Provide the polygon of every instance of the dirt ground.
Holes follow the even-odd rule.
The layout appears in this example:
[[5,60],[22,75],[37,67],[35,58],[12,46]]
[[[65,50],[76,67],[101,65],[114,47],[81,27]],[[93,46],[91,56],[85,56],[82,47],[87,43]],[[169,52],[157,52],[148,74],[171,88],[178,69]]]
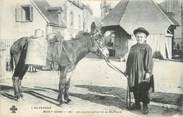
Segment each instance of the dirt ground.
[[[27,117],[32,116],[39,116],[43,117],[44,116],[48,117],[55,116],[67,116],[71,117],[75,116],[92,117],[100,116],[104,117],[113,116],[137,117],[141,116],[158,117],[167,116],[176,117],[182,115],[181,109],[183,102],[183,72],[182,74],[183,63],[178,62],[166,61],[154,60],[155,90],[156,92],[151,95],[152,102],[149,107],[150,107],[150,113],[146,115],[141,114],[141,112],[133,110],[134,111],[130,111],[126,109],[125,99],[127,86],[125,77],[121,74],[115,71],[108,67],[102,59],[98,59],[89,55],[89,56],[83,59],[77,66],[72,76],[70,92],[71,97],[70,97],[72,101],[68,104],[63,104],[62,106],[58,106],[58,102],[56,101],[58,90],[58,84],[59,80],[58,77],[59,73],[54,71],[40,71],[33,73],[27,73],[22,83],[23,87],[24,100],[18,102],[14,99],[13,95],[13,91],[11,79],[11,74],[12,73],[8,72],[5,80],[0,81],[0,117],[13,116],[19,116],[20,114]],[[124,70],[125,66],[125,62],[121,62],[114,60],[111,62],[123,70]],[[11,113],[12,111],[10,109],[14,104],[17,109],[15,113]],[[167,104],[171,106],[167,106]]]

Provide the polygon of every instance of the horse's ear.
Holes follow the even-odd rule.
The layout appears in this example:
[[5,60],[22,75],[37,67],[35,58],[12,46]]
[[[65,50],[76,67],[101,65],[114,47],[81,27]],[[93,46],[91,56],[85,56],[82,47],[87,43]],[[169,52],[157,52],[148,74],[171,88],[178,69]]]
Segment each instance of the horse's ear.
[[91,27],[91,33],[94,33],[96,29],[96,25],[95,22],[92,22]]

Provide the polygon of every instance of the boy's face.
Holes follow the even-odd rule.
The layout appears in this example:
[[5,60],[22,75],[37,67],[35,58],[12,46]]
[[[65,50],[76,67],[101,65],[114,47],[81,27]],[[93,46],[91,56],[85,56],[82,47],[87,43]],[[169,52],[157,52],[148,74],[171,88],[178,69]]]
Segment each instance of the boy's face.
[[137,43],[142,44],[146,41],[147,37],[145,33],[141,32],[136,33],[135,35],[137,42]]

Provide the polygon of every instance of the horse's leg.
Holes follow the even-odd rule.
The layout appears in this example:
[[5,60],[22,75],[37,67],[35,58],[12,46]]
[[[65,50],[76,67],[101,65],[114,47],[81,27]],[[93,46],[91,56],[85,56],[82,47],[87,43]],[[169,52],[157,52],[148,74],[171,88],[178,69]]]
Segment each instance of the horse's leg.
[[25,64],[23,65],[25,66],[23,66],[21,74],[19,78],[18,84],[18,88],[20,95],[21,98],[23,98],[22,89],[21,83],[24,76],[27,71],[29,66]]
[[62,104],[64,100],[63,99],[64,97],[63,96],[64,90],[66,79],[64,71],[61,70],[60,73],[59,83],[59,87],[58,98],[57,98],[59,102],[60,106]]
[[19,70],[18,68],[17,70],[17,65],[20,57],[20,53],[18,54],[16,54],[12,55],[13,59],[15,63],[15,67],[14,72],[12,78],[14,90],[14,95],[17,100],[20,98],[18,85],[19,81],[19,79],[18,75],[20,71]]
[[15,98],[18,100],[20,98],[19,89],[19,85],[18,87],[19,81],[19,77],[15,76],[12,77],[13,82],[14,92]]
[[72,100],[69,98],[69,94],[70,82],[72,76],[72,72],[74,71],[69,71],[71,72],[67,72],[66,75],[66,81],[64,94],[64,98],[66,102],[67,103],[68,103]]
[[21,81],[23,81],[19,79],[18,83],[18,87],[21,99],[22,98],[23,98],[22,90]]

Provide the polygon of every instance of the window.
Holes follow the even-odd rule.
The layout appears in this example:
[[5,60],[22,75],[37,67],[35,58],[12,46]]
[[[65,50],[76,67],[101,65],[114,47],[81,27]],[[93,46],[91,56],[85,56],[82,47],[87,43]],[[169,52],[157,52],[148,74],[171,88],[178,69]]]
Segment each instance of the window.
[[70,13],[70,26],[73,26],[74,22],[74,15],[72,11]]
[[23,5],[15,9],[15,18],[17,22],[32,22],[33,20],[33,7],[29,5]]
[[80,30],[81,26],[81,16],[79,14],[78,19],[78,27]]

